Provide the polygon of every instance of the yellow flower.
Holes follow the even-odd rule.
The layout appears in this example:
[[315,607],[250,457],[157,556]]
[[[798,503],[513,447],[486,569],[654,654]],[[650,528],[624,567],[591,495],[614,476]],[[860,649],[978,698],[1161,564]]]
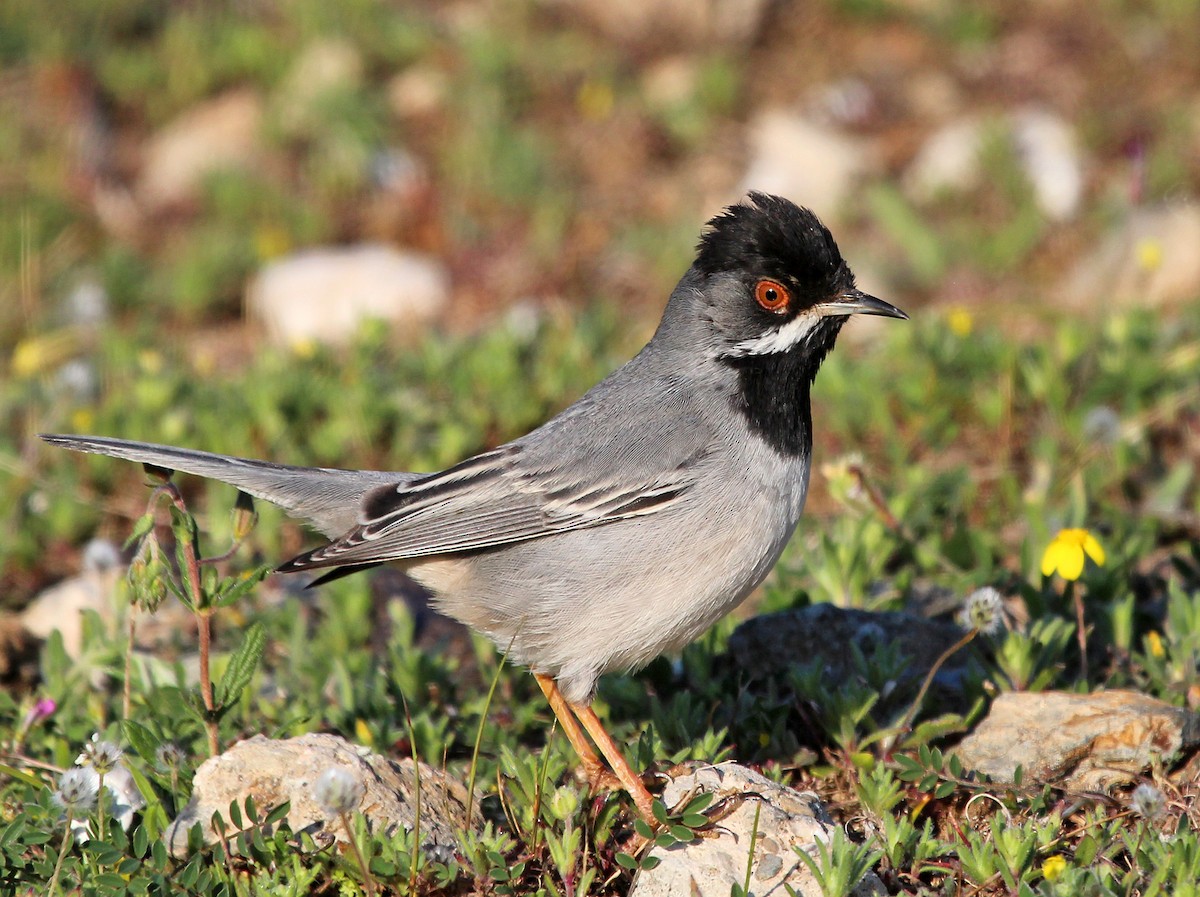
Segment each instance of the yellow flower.
[[1088,530],[1080,528],[1061,529],[1042,555],[1041,569],[1043,576],[1049,576],[1056,572],[1065,579],[1073,581],[1079,578],[1084,568],[1085,554],[1101,567],[1105,562],[1105,553],[1096,539]]
[[1141,240],[1136,244],[1135,251],[1138,266],[1144,271],[1149,272],[1155,271],[1161,266],[1163,259],[1163,250],[1160,242],[1152,238],[1146,238]]
[[1063,856],[1056,854],[1047,858],[1043,863],[1041,869],[1044,879],[1049,882],[1053,882],[1062,876],[1068,867],[1068,862]]
[[951,331],[960,338],[964,338],[970,335],[973,330],[973,317],[970,311],[961,307],[955,307],[948,312],[947,323]]
[[1146,639],[1147,648],[1151,656],[1160,659],[1165,657],[1165,650],[1161,636],[1158,632],[1152,630],[1147,634]]

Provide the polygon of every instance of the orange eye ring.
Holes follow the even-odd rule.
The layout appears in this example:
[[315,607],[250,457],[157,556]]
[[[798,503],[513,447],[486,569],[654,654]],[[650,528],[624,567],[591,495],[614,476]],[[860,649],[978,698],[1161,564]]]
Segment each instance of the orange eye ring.
[[756,302],[764,309],[775,314],[782,314],[786,312],[791,303],[791,296],[789,290],[783,285],[775,280],[763,279],[756,284],[755,291]]

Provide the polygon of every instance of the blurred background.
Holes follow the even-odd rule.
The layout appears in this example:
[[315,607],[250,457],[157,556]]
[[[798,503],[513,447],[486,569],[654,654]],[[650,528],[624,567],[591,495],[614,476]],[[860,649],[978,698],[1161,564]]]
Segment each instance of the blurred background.
[[[949,502],[966,519],[989,493],[1060,504],[1057,521],[1087,514],[1081,495],[1129,495],[1121,464],[1097,485],[1081,486],[1078,435],[1116,432],[1164,386],[1143,369],[1157,357],[1179,378],[1164,419],[1178,451],[1153,468],[1164,481],[1178,462],[1196,462],[1195,327],[1173,343],[1160,335],[1196,317],[1200,264],[1200,4],[1193,0],[1056,0],[958,3],[953,0],[539,0],[431,2],[8,0],[0,10],[0,522],[0,602],[14,606],[80,563],[78,546],[100,527],[117,538],[145,505],[131,464],[49,455],[32,436],[39,430],[92,431],[306,463],[427,469],[521,432],[576,397],[647,339],[707,217],[751,188],[781,193],[823,215],[865,288],[915,314],[909,337],[894,322],[856,321],[845,333],[849,361],[818,382],[821,454],[863,450],[886,476],[924,462],[984,483]],[[1066,447],[1029,449],[1047,430],[1012,401],[1027,386],[1051,407],[1049,430]],[[1171,487],[1179,508],[1195,507],[1195,484],[1180,473]],[[1014,346],[1054,345],[1030,374]],[[1096,361],[1088,332],[1118,348],[1112,365]],[[1150,353],[1131,375],[1123,348],[1133,338]],[[1143,463],[1152,441],[1143,426],[1129,448]],[[1022,544],[994,520],[991,546]],[[300,547],[303,536],[284,531],[267,549]],[[902,414],[891,377],[912,385]],[[945,364],[916,367],[906,359],[941,354]]]

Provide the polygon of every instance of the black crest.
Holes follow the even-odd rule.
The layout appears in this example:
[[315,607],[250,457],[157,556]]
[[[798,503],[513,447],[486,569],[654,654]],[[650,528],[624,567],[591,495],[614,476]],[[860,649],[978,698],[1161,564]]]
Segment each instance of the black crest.
[[798,298],[818,302],[853,286],[853,277],[839,251],[833,236],[812,211],[783,198],[758,192],[751,192],[747,203],[730,206],[724,212],[710,220],[697,248],[696,267],[706,276],[724,272],[749,272],[758,276],[771,276],[800,289]]

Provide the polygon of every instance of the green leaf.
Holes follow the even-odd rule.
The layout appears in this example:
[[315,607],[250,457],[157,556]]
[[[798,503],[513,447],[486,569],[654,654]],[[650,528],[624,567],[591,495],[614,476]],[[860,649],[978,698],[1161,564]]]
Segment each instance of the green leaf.
[[290,809],[290,801],[285,801],[271,810],[263,821],[263,826],[272,826],[284,819],[287,815]]
[[636,859],[627,853],[622,852],[618,852],[615,859],[618,865],[627,870],[633,872],[639,868],[639,864]]
[[638,818],[634,823],[635,832],[641,837],[647,840],[653,839],[654,835],[653,829],[645,820]]
[[652,813],[654,817],[660,824],[665,825],[668,823],[668,812],[663,802],[658,799],[654,799],[652,806]]
[[647,855],[641,862],[641,868],[646,871],[650,871],[657,867],[661,862],[661,858],[653,855]]
[[693,814],[699,814],[711,804],[714,796],[711,792],[702,792],[692,798],[682,810],[682,815]]
[[28,785],[38,789],[45,787],[46,783],[41,779],[34,775],[26,771],[7,764],[0,763],[0,775],[11,777]]
[[687,843],[693,840],[695,836],[694,832],[689,828],[683,825],[672,825],[669,830],[671,835],[679,842]]
[[137,541],[146,535],[153,529],[155,521],[153,513],[146,513],[136,521],[129,536],[124,544],[124,548],[128,549]]
[[267,636],[262,623],[256,622],[248,629],[241,645],[230,658],[225,671],[218,685],[217,705],[225,708],[236,702],[245,688],[249,683],[265,649]]
[[162,743],[161,739],[155,737],[147,727],[131,719],[126,719],[121,722],[123,735],[136,754],[148,763],[154,763],[157,749]]

